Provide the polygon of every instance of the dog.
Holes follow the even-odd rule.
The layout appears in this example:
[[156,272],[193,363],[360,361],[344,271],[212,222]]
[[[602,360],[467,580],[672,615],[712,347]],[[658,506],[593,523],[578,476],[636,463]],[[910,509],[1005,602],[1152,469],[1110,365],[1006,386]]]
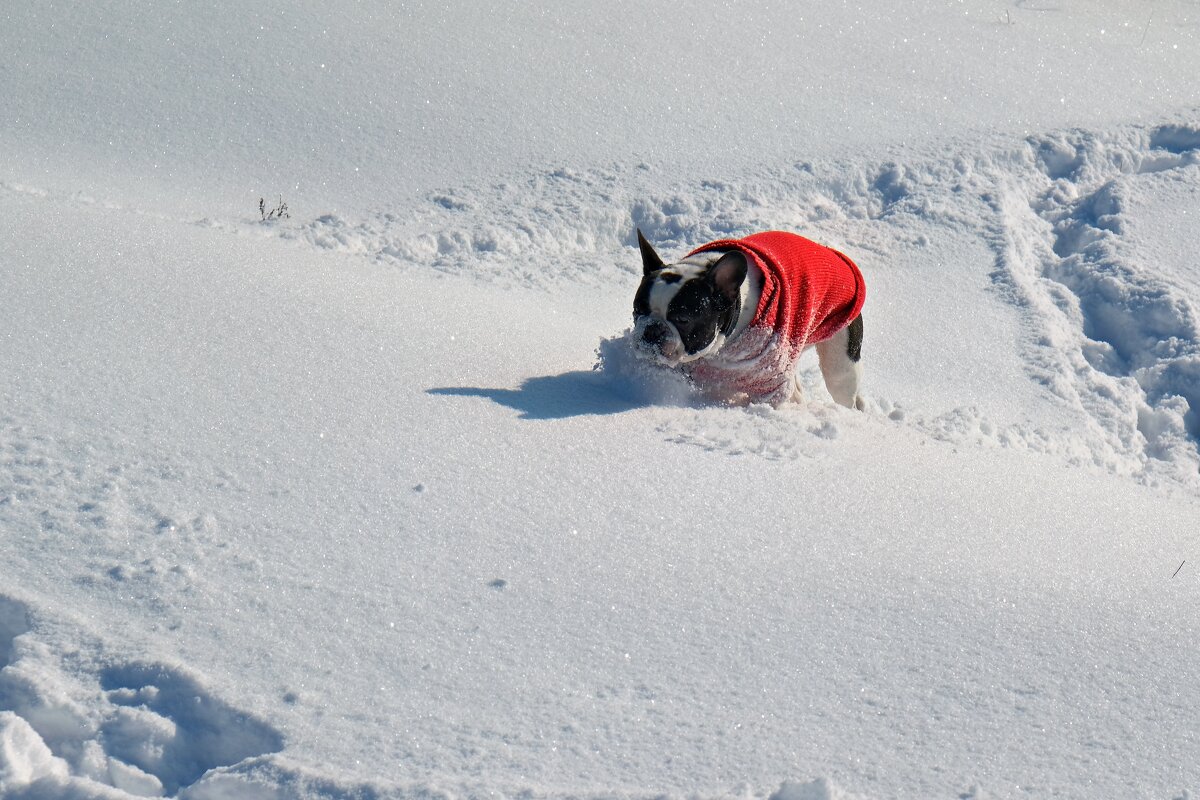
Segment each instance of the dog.
[[639,229],[637,235],[643,263],[643,276],[634,298],[634,339],[638,354],[684,373],[705,394],[726,402],[767,403],[774,407],[804,399],[795,371],[800,352],[814,345],[825,384],[836,403],[861,410],[865,407],[859,392],[863,332],[862,309],[866,297],[865,284],[859,268],[846,255],[790,232],[768,231],[736,239],[718,240],[698,247],[676,263],[665,264]]

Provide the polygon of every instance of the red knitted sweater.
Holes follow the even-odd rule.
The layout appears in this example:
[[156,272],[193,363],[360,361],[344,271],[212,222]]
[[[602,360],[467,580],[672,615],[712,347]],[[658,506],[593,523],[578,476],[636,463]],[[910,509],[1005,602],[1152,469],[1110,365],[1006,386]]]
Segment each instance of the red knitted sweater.
[[706,384],[718,384],[727,390],[748,394],[751,400],[778,405],[791,397],[795,363],[804,347],[829,339],[859,316],[865,300],[865,284],[858,268],[847,256],[792,233],[769,231],[734,240],[722,240],[705,244],[688,255],[715,250],[739,250],[762,271],[763,284],[755,316],[746,330],[722,347],[715,356],[693,364],[691,374]]

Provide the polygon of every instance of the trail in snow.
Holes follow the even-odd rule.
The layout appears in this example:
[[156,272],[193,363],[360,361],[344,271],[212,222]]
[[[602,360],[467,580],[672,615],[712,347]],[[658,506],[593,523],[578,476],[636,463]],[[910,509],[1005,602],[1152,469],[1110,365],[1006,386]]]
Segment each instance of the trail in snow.
[[1200,328],[1196,307],[1180,279],[1198,271],[1195,264],[1158,260],[1125,238],[1128,229],[1140,222],[1128,199],[1165,172],[1194,186],[1200,179],[1200,128],[1172,125],[1109,136],[1075,132],[1030,139],[1028,153],[1038,168],[1002,182],[995,202],[1002,224],[996,279],[1013,287],[1018,301],[1028,308],[1032,336],[1028,350],[1031,372],[1062,400],[1081,409],[1094,436],[1090,440],[1093,460],[1118,472],[1153,481],[1164,474],[1194,485],[1200,465],[1196,449],[1200,434]]
[[[461,187],[432,193],[408,213],[384,212],[354,223],[331,215],[276,229],[280,236],[301,238],[312,245],[362,255],[382,264],[463,274],[488,283],[551,288],[628,286],[636,277],[637,261],[629,256],[637,227],[667,252],[684,250],[704,241],[771,228],[791,229],[853,249],[874,274],[905,269],[895,280],[939,284],[949,275],[985,274],[1022,319],[1025,367],[1030,377],[1077,417],[1068,427],[1016,415],[1000,416],[966,402],[939,409],[910,399],[875,395],[873,408],[941,440],[1041,451],[1143,480],[1200,485],[1200,330],[1194,298],[1197,265],[1178,262],[1178,250],[1161,259],[1126,234],[1141,221],[1135,198],[1160,191],[1146,185],[1169,178],[1194,190],[1200,183],[1200,123],[1178,122],[1103,132],[1075,131],[1034,136],[1014,147],[999,146],[911,163],[796,163],[739,179],[676,183],[645,165],[554,171],[489,187]],[[935,248],[949,234],[976,238],[989,250],[991,263],[962,263]],[[988,339],[988,329],[945,330],[945,336]],[[873,290],[870,303],[888,302],[885,293]],[[696,437],[676,431],[668,435],[686,442]],[[869,304],[867,351],[873,344]],[[807,382],[821,392],[810,367]]]

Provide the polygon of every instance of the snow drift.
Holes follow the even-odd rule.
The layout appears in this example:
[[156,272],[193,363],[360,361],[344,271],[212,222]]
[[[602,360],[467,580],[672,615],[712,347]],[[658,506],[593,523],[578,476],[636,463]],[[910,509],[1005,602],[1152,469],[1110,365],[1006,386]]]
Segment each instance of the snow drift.
[[[8,9],[0,39],[0,491],[0,796],[16,798],[566,798],[1183,797],[1199,787],[1196,522],[1200,517],[1200,333],[1197,329],[1200,139],[1195,8],[1180,1],[1127,10],[1065,1],[1052,4],[774,7],[769,3],[526,7],[264,4],[199,9],[55,4]],[[623,349],[638,272],[636,226],[668,257],[715,238],[781,227],[846,250],[867,275],[865,414],[833,406],[807,360],[805,406],[729,408],[705,403],[673,376],[641,370]],[[255,207],[260,196],[287,201],[292,216],[263,222]]]

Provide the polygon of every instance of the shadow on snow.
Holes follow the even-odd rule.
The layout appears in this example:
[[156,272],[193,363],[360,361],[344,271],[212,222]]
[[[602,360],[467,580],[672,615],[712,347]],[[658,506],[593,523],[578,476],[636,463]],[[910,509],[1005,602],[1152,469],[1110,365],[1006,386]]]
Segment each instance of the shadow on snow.
[[599,370],[579,371],[528,378],[516,389],[473,387],[445,387],[428,389],[430,395],[488,398],[498,404],[517,410],[521,419],[559,419],[578,416],[617,414],[641,407],[648,403],[621,394],[610,378]]

